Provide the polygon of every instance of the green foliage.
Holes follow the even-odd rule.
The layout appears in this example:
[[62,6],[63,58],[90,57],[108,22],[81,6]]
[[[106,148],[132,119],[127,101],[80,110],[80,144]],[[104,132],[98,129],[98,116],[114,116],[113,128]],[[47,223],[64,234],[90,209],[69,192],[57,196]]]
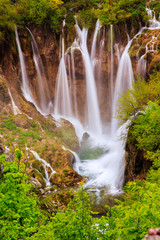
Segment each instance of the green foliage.
[[[100,221],[99,225],[102,229],[102,233],[101,239],[120,239],[125,240],[123,239],[134,240],[142,240],[147,233],[149,228],[151,227],[155,228],[159,226],[160,218],[159,214],[160,208],[159,196],[160,192],[159,185],[145,181],[137,181],[128,183],[125,189],[124,201],[117,201],[119,204],[111,208],[108,207],[109,211],[107,217],[103,217]],[[106,223],[108,224],[106,228]]]
[[75,197],[74,200],[69,203],[67,209],[66,209],[62,211],[59,210],[56,215],[52,217],[50,222],[44,227],[43,225],[39,230],[31,239],[37,240],[36,239],[68,240],[93,239],[91,240],[97,239],[94,228],[94,220],[91,215],[89,200],[89,199],[86,193],[82,188],[81,190],[77,192]]
[[[137,19],[140,17],[145,19],[145,5],[143,0],[131,0],[127,1],[121,0],[114,0],[110,1],[106,0],[101,1],[99,0],[78,0],[74,1],[72,0],[68,1],[54,0],[19,0],[15,1],[5,0],[1,0],[0,5],[1,16],[0,17],[0,30],[4,30],[10,29],[14,30],[14,23],[22,25],[27,25],[33,23],[39,26],[42,25],[53,30],[54,32],[59,33],[61,30],[62,23],[65,14],[67,15],[66,20],[66,27],[69,29],[74,26],[75,22],[74,16],[77,15],[77,19],[81,27],[92,28],[96,19],[99,18],[103,25],[115,24],[119,22],[125,22],[128,18]],[[2,33],[0,31],[0,36]]]
[[[31,188],[31,184],[26,184],[26,176],[24,173],[24,165],[16,162],[18,161],[9,162],[5,160],[5,156],[1,154],[0,159],[0,164],[3,164],[4,168],[0,178],[0,230],[1,228],[0,235],[0,239],[10,240],[11,239],[26,239],[26,237],[36,232],[39,225],[40,217],[40,212],[37,204],[37,200],[35,196],[30,192]],[[22,152],[17,149],[16,152],[16,158],[21,159]],[[41,214],[41,220],[43,224],[43,218]]]
[[14,7],[14,3],[13,5],[12,1],[8,0],[1,0],[0,3],[0,14],[1,12],[0,17],[0,41],[4,36],[4,30],[8,30],[12,29],[13,31],[14,27],[14,22],[13,22],[16,17],[16,9]]
[[122,0],[118,0],[108,1],[106,0],[101,6],[98,10],[98,16],[102,23],[102,24],[107,25],[112,24],[116,24],[120,22],[126,22],[128,18],[131,18],[133,20],[140,16],[144,18],[145,13],[146,15],[145,5],[145,1],[143,0],[127,0],[129,1]]
[[144,110],[149,101],[156,101],[159,105],[160,103],[160,94],[159,96],[160,88],[160,73],[156,73],[155,75],[151,76],[151,78],[149,82],[144,82],[146,81],[138,77],[135,83],[133,83],[133,89],[128,90],[125,94],[124,92],[120,97],[119,105],[118,106],[117,117],[122,123],[126,121],[137,114],[138,111]]
[[93,28],[94,24],[95,14],[93,10],[84,10],[86,11],[82,11],[76,15],[76,19],[78,23],[81,28],[84,27],[88,28],[86,29]]
[[140,113],[137,116],[133,121],[133,124],[130,130],[131,135],[131,139],[135,140],[136,142],[137,147],[141,150],[148,151],[153,151],[160,148],[160,107],[159,105],[155,103],[150,102],[149,101],[148,106],[145,110],[144,114]]
[[154,183],[156,182],[159,186],[160,184],[160,149],[159,149],[155,152],[147,152],[147,157],[148,159],[153,161],[152,167],[150,169],[147,175],[147,180]]
[[25,24],[29,23],[27,22],[34,23],[37,25],[46,25],[44,26],[49,27],[52,29],[56,32],[58,32],[60,31],[60,27],[63,17],[64,13],[64,9],[61,7],[62,8],[58,7],[61,6],[63,2],[60,0],[27,0],[29,1],[23,0],[19,0],[17,5],[18,17],[18,23]]
[[13,118],[7,118],[9,119],[4,119],[3,122],[3,127],[4,127],[10,130],[13,130],[17,128],[17,125],[14,123]]
[[154,0],[150,1],[149,5],[152,10],[153,8],[158,16],[160,12],[160,1],[158,0]]

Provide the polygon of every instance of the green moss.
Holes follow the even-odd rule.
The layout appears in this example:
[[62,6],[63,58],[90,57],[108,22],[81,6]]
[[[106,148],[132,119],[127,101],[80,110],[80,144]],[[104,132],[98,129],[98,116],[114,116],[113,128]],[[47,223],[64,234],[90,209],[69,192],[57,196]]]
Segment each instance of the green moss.
[[3,122],[3,127],[4,127],[10,130],[13,130],[17,128],[17,125],[14,123],[13,118],[7,118],[9,119],[4,119]]

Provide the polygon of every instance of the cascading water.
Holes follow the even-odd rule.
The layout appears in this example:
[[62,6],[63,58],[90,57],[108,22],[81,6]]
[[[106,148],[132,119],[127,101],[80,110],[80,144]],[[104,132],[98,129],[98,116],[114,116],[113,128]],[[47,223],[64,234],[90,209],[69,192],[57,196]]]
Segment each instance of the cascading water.
[[[82,175],[89,177],[85,188],[98,188],[107,187],[110,192],[116,192],[122,189],[124,174],[124,144],[119,135],[114,134],[114,138],[110,139],[109,133],[102,137],[102,125],[101,121],[95,81],[95,58],[98,57],[101,63],[102,53],[97,55],[97,36],[101,26],[97,20],[91,50],[91,58],[89,55],[87,44],[87,39],[88,31],[84,28],[81,30],[76,22],[77,37],[70,48],[64,53],[64,39],[62,35],[62,58],[59,67],[59,72],[61,69],[61,74],[58,73],[57,79],[55,113],[57,108],[56,107],[62,100],[63,96],[59,98],[62,87],[62,81],[65,89],[68,93],[64,103],[61,105],[65,105],[69,98],[69,93],[71,99],[71,94],[69,90],[69,86],[72,82],[75,83],[76,79],[74,70],[75,66],[74,57],[74,51],[78,50],[82,53],[83,62],[85,70],[86,82],[88,117],[88,128],[77,128],[77,120],[73,121],[71,111],[67,115],[65,111],[61,113],[61,115],[71,121],[80,137],[81,148],[78,155],[74,153],[76,160],[74,167],[77,172]],[[111,37],[110,41],[111,48],[110,55],[111,60],[110,81],[110,85],[113,92],[113,28],[111,25]],[[89,138],[86,140],[82,140],[82,136],[85,131],[89,132]],[[104,46],[104,38],[105,34],[103,34],[103,38],[101,41],[101,51]],[[66,64],[68,65],[69,82],[67,77]],[[129,44],[126,50],[127,60],[129,56],[128,54]],[[99,153],[95,159],[94,155],[98,151]],[[71,101],[66,105],[66,107],[71,105]],[[67,62],[65,62],[64,57],[66,55]],[[68,53],[71,55],[71,59],[69,58]],[[125,66],[123,63],[122,68]],[[70,69],[72,66],[72,72]],[[122,131],[118,131],[122,134]],[[62,65],[62,60],[63,62],[63,68]]]
[[98,31],[100,30],[101,26],[99,20],[99,18],[96,23],[94,34],[92,43],[91,52],[91,62],[93,70],[94,72],[94,69],[96,61],[96,48],[97,50],[96,46],[97,40]]
[[110,28],[110,90],[111,100],[112,102],[113,96],[113,73],[114,69],[113,60],[113,26],[111,23]]
[[8,90],[9,94],[11,99],[13,111],[14,115],[21,114],[23,114],[21,112],[16,105],[14,101],[11,93],[9,89]]
[[114,93],[113,103],[112,108],[112,112],[111,131],[111,136],[115,136],[115,134],[118,128],[118,120],[114,117],[116,117],[117,108],[117,104],[119,103],[120,94],[127,91],[127,89],[131,89],[132,87],[132,83],[134,79],[131,60],[128,52],[130,45],[131,47],[132,40],[130,40],[127,45],[122,55],[119,65],[116,82]]
[[137,74],[138,74],[143,78],[145,79],[146,75],[146,72],[147,62],[145,58],[146,52],[145,54],[141,56],[138,62],[137,69]]
[[24,57],[22,52],[19,38],[17,28],[16,28],[15,32],[16,36],[16,40],[18,48],[19,55],[21,68],[22,78],[22,89],[24,96],[25,97],[27,101],[32,102],[34,102],[33,99],[32,93],[31,93],[29,85],[28,80],[25,64]]
[[78,118],[78,114],[77,99],[77,91],[76,84],[75,71],[74,56],[74,51],[71,51],[71,59],[72,73],[73,87],[73,97],[74,107],[75,117]]
[[101,137],[102,135],[102,125],[100,115],[98,100],[96,86],[90,57],[88,52],[87,43],[87,37],[88,33],[87,29],[83,28],[82,30],[80,29],[77,23],[76,22],[76,27],[78,38],[79,36],[80,46],[81,50],[85,68],[86,80],[87,101],[88,121],[88,131],[92,134],[98,137],[98,136]]
[[120,57],[119,44],[115,44],[115,46],[117,54],[118,64],[120,63]]
[[45,161],[44,159],[40,158],[40,157],[37,152],[34,151],[29,149],[29,148],[26,147],[26,150],[29,151],[34,155],[35,159],[40,160],[38,161],[42,162],[45,172],[45,176],[43,176],[43,178],[46,184],[46,189],[50,188],[51,184],[50,183],[50,179],[53,174],[56,173],[53,169],[50,164]]
[[24,96],[26,99],[28,101],[32,103],[33,103],[37,110],[38,111],[42,114],[43,114],[43,113],[39,107],[38,107],[31,91],[30,88],[29,84],[28,79],[26,68],[25,62],[22,50],[21,49],[20,41],[19,38],[17,28],[15,30],[16,39],[18,50],[20,62],[21,69],[22,81],[22,89]]
[[[37,44],[35,39],[31,31],[27,28],[32,38],[32,43],[31,41],[33,53],[33,58],[35,65],[36,70],[37,72],[38,84],[39,96],[39,100],[41,111],[45,114],[49,114],[51,110],[51,105],[52,105],[48,87],[46,80],[45,72],[44,69],[42,61]],[[53,107],[52,108],[53,110]]]
[[[69,87],[67,74],[65,61],[64,42],[64,36],[62,36],[62,57],[60,61],[57,77],[56,83],[55,98],[54,112],[54,116],[71,117],[73,116],[72,110],[71,97]],[[63,27],[65,26],[65,22],[64,21]]]
[[151,19],[149,22],[150,22],[150,28],[157,29],[159,29],[160,27],[160,21],[158,20],[156,20],[155,13],[154,11],[148,8],[146,8],[147,12]]

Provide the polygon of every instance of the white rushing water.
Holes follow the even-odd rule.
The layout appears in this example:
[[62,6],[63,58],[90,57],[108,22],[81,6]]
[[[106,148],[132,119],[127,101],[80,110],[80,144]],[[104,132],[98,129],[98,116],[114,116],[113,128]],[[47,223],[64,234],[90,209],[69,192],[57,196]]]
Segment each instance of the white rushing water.
[[[38,46],[34,37],[31,31],[27,28],[32,38],[32,43],[31,41],[33,53],[33,59],[34,61],[37,74],[38,82],[39,98],[39,102],[41,110],[44,114],[49,114],[50,112],[51,107],[50,103],[51,103],[49,91],[48,86],[46,80],[46,78],[44,68],[41,57],[39,51]],[[53,107],[52,108],[53,110]]]
[[36,151],[31,150],[26,147],[26,150],[28,150],[34,155],[35,159],[40,160],[38,161],[42,162],[45,172],[45,176],[43,176],[44,180],[46,184],[46,188],[49,188],[51,186],[50,181],[51,176],[55,173],[56,173],[53,169],[50,164],[43,159],[41,158],[40,157]]
[[131,47],[132,40],[130,40],[127,45],[121,57],[117,74],[116,84],[115,86],[113,102],[112,108],[112,112],[111,131],[111,135],[112,137],[116,135],[115,134],[118,128],[118,120],[114,117],[116,117],[117,110],[117,106],[119,102],[120,94],[121,94],[127,91],[127,89],[131,89],[132,87],[132,83],[134,80],[132,65],[130,57],[128,52],[130,45]]
[[[62,35],[62,55],[59,66],[56,83],[55,98],[54,112],[54,116],[71,117],[73,116],[72,107],[72,103],[70,91],[69,86],[67,73],[66,68],[65,57],[64,42],[64,38]],[[63,27],[65,26],[65,22],[64,21]],[[63,35],[63,32],[62,33]]]
[[98,100],[96,87],[94,75],[92,65],[87,46],[87,40],[88,32],[86,28],[80,29],[77,23],[76,24],[76,29],[80,44],[80,46],[84,63],[85,69],[86,81],[87,101],[88,122],[88,131],[92,133],[91,134],[101,137],[102,135],[102,125],[100,115]]
[[98,33],[101,27],[99,20],[99,18],[96,23],[95,29],[92,42],[91,53],[91,61],[93,72],[94,70],[96,59],[96,52],[97,46],[96,48],[97,40]]
[[[99,147],[108,148],[108,152],[103,154],[102,155],[96,159],[86,159],[82,161],[77,160],[77,163],[75,165],[75,170],[80,174],[88,177],[88,180],[86,184],[85,183],[85,188],[96,188],[94,189],[106,187],[107,188],[109,193],[117,193],[121,191],[123,187],[124,181],[125,156],[125,146],[127,134],[128,130],[127,129],[129,122],[128,122],[119,128],[116,134],[114,139],[106,139],[106,143],[103,143],[105,144],[97,147]],[[92,146],[95,144],[95,148],[97,146],[94,142]],[[77,159],[77,155],[76,158]]]
[[19,38],[17,28],[16,28],[15,32],[16,36],[16,40],[18,48],[19,55],[20,61],[21,70],[22,76],[22,89],[24,96],[25,97],[27,101],[32,102],[34,102],[33,99],[32,93],[31,93],[28,80],[26,69],[23,53],[22,52]]
[[26,100],[32,103],[33,103],[37,110],[38,111],[42,114],[43,114],[43,113],[39,107],[38,107],[36,102],[30,89],[27,73],[26,68],[26,66],[23,54],[21,47],[20,41],[17,29],[16,27],[15,31],[16,39],[18,50],[20,62],[21,71],[22,79],[22,91]]
[[113,26],[111,23],[110,28],[110,91],[111,99],[110,99],[112,103],[113,95],[113,78],[114,70],[113,55]]
[[11,93],[9,89],[8,90],[11,100],[12,106],[14,115],[21,114],[23,114],[21,112],[16,105],[14,101]]
[[152,10],[148,8],[146,8],[147,12],[150,17],[151,18],[149,22],[150,22],[150,28],[157,29],[159,29],[160,27],[160,20],[158,19],[159,20],[156,19],[154,10]]

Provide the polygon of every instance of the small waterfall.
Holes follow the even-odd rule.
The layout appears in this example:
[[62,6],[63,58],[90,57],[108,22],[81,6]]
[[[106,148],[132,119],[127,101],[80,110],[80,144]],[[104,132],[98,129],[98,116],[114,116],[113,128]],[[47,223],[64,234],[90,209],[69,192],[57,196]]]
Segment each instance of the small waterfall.
[[77,91],[76,84],[75,71],[74,56],[74,51],[71,51],[71,59],[72,73],[73,87],[73,97],[74,107],[75,117],[78,118],[78,114],[77,99]]
[[26,67],[24,59],[23,52],[22,52],[19,38],[17,28],[15,29],[16,39],[18,50],[19,56],[21,69],[22,79],[22,91],[26,100],[34,104],[37,110],[38,111],[43,115],[42,111],[41,110],[37,105],[34,98],[32,93],[30,89],[27,75]]
[[119,66],[120,60],[120,56],[119,43],[118,43],[116,44],[115,45],[116,50],[117,54],[118,64]]
[[76,28],[80,43],[80,46],[84,63],[85,68],[87,91],[87,96],[88,124],[88,131],[92,133],[91,134],[101,137],[102,135],[102,126],[101,122],[100,115],[98,100],[96,87],[92,65],[90,57],[88,52],[87,43],[87,37],[88,33],[87,29],[83,28],[82,30],[80,29],[77,23],[76,24]]
[[93,70],[94,73],[94,69],[96,62],[96,49],[97,39],[98,33],[101,27],[99,20],[99,18],[96,23],[94,34],[92,42],[91,53],[91,62]]
[[[62,36],[62,57],[60,61],[57,77],[56,84],[55,96],[54,115],[56,116],[71,117],[73,116],[72,110],[71,95],[70,93],[68,79],[67,74],[65,61],[64,42],[64,36]],[[65,21],[63,25],[64,27],[65,23]]]
[[34,102],[32,94],[30,90],[28,80],[25,64],[24,57],[22,52],[19,38],[17,28],[16,28],[15,32],[16,36],[16,40],[19,54],[20,62],[22,77],[22,89],[24,96],[26,99],[28,101],[33,103]]
[[44,67],[42,61],[37,44],[35,39],[31,31],[27,28],[32,38],[32,43],[31,41],[33,53],[33,59],[35,64],[36,72],[37,70],[38,84],[39,95],[40,107],[41,109],[44,114],[49,114],[50,112],[51,105],[49,105],[50,100],[50,96],[48,87],[45,74]]
[[147,62],[145,58],[146,53],[143,55],[142,55],[138,61],[137,70],[136,69],[137,75],[138,73],[141,77],[145,79],[146,75],[146,72]]
[[[40,157],[37,152],[34,151],[29,149],[26,147],[26,150],[28,150],[34,155],[35,159],[36,159],[42,162],[43,164],[43,165],[45,172],[45,176],[43,177],[46,184],[46,190],[48,187],[49,189],[51,185],[50,183],[50,179],[53,174],[56,173],[53,169],[50,164],[45,161],[44,159],[40,158]],[[50,172],[52,173],[49,173]]]
[[130,45],[131,47],[132,40],[130,40],[127,45],[121,57],[121,59],[120,61],[117,75],[115,88],[113,101],[112,108],[112,112],[111,131],[111,135],[114,136],[117,130],[118,126],[118,120],[116,119],[115,118],[117,110],[117,105],[119,102],[120,94],[122,94],[128,90],[126,89],[132,89],[132,83],[134,79],[133,73],[131,60],[128,52]]
[[159,29],[160,27],[160,23],[159,18],[157,21],[156,19],[154,10],[152,10],[148,8],[146,8],[148,15],[152,18],[148,21],[150,22],[150,27],[148,28],[153,29],[151,28],[155,29]]
[[103,56],[105,44],[105,27],[101,27],[102,35],[99,45],[99,55],[98,62],[96,66],[95,72],[97,87],[97,91],[99,103],[99,105],[102,103],[104,96],[102,96],[103,80],[104,75],[102,69]]
[[113,73],[114,69],[113,56],[113,26],[111,23],[110,28],[110,86],[111,100],[112,102],[113,96]]
[[11,93],[9,89],[8,90],[11,100],[12,106],[14,115],[21,114],[22,114],[20,110],[19,110],[17,106],[16,106]]

